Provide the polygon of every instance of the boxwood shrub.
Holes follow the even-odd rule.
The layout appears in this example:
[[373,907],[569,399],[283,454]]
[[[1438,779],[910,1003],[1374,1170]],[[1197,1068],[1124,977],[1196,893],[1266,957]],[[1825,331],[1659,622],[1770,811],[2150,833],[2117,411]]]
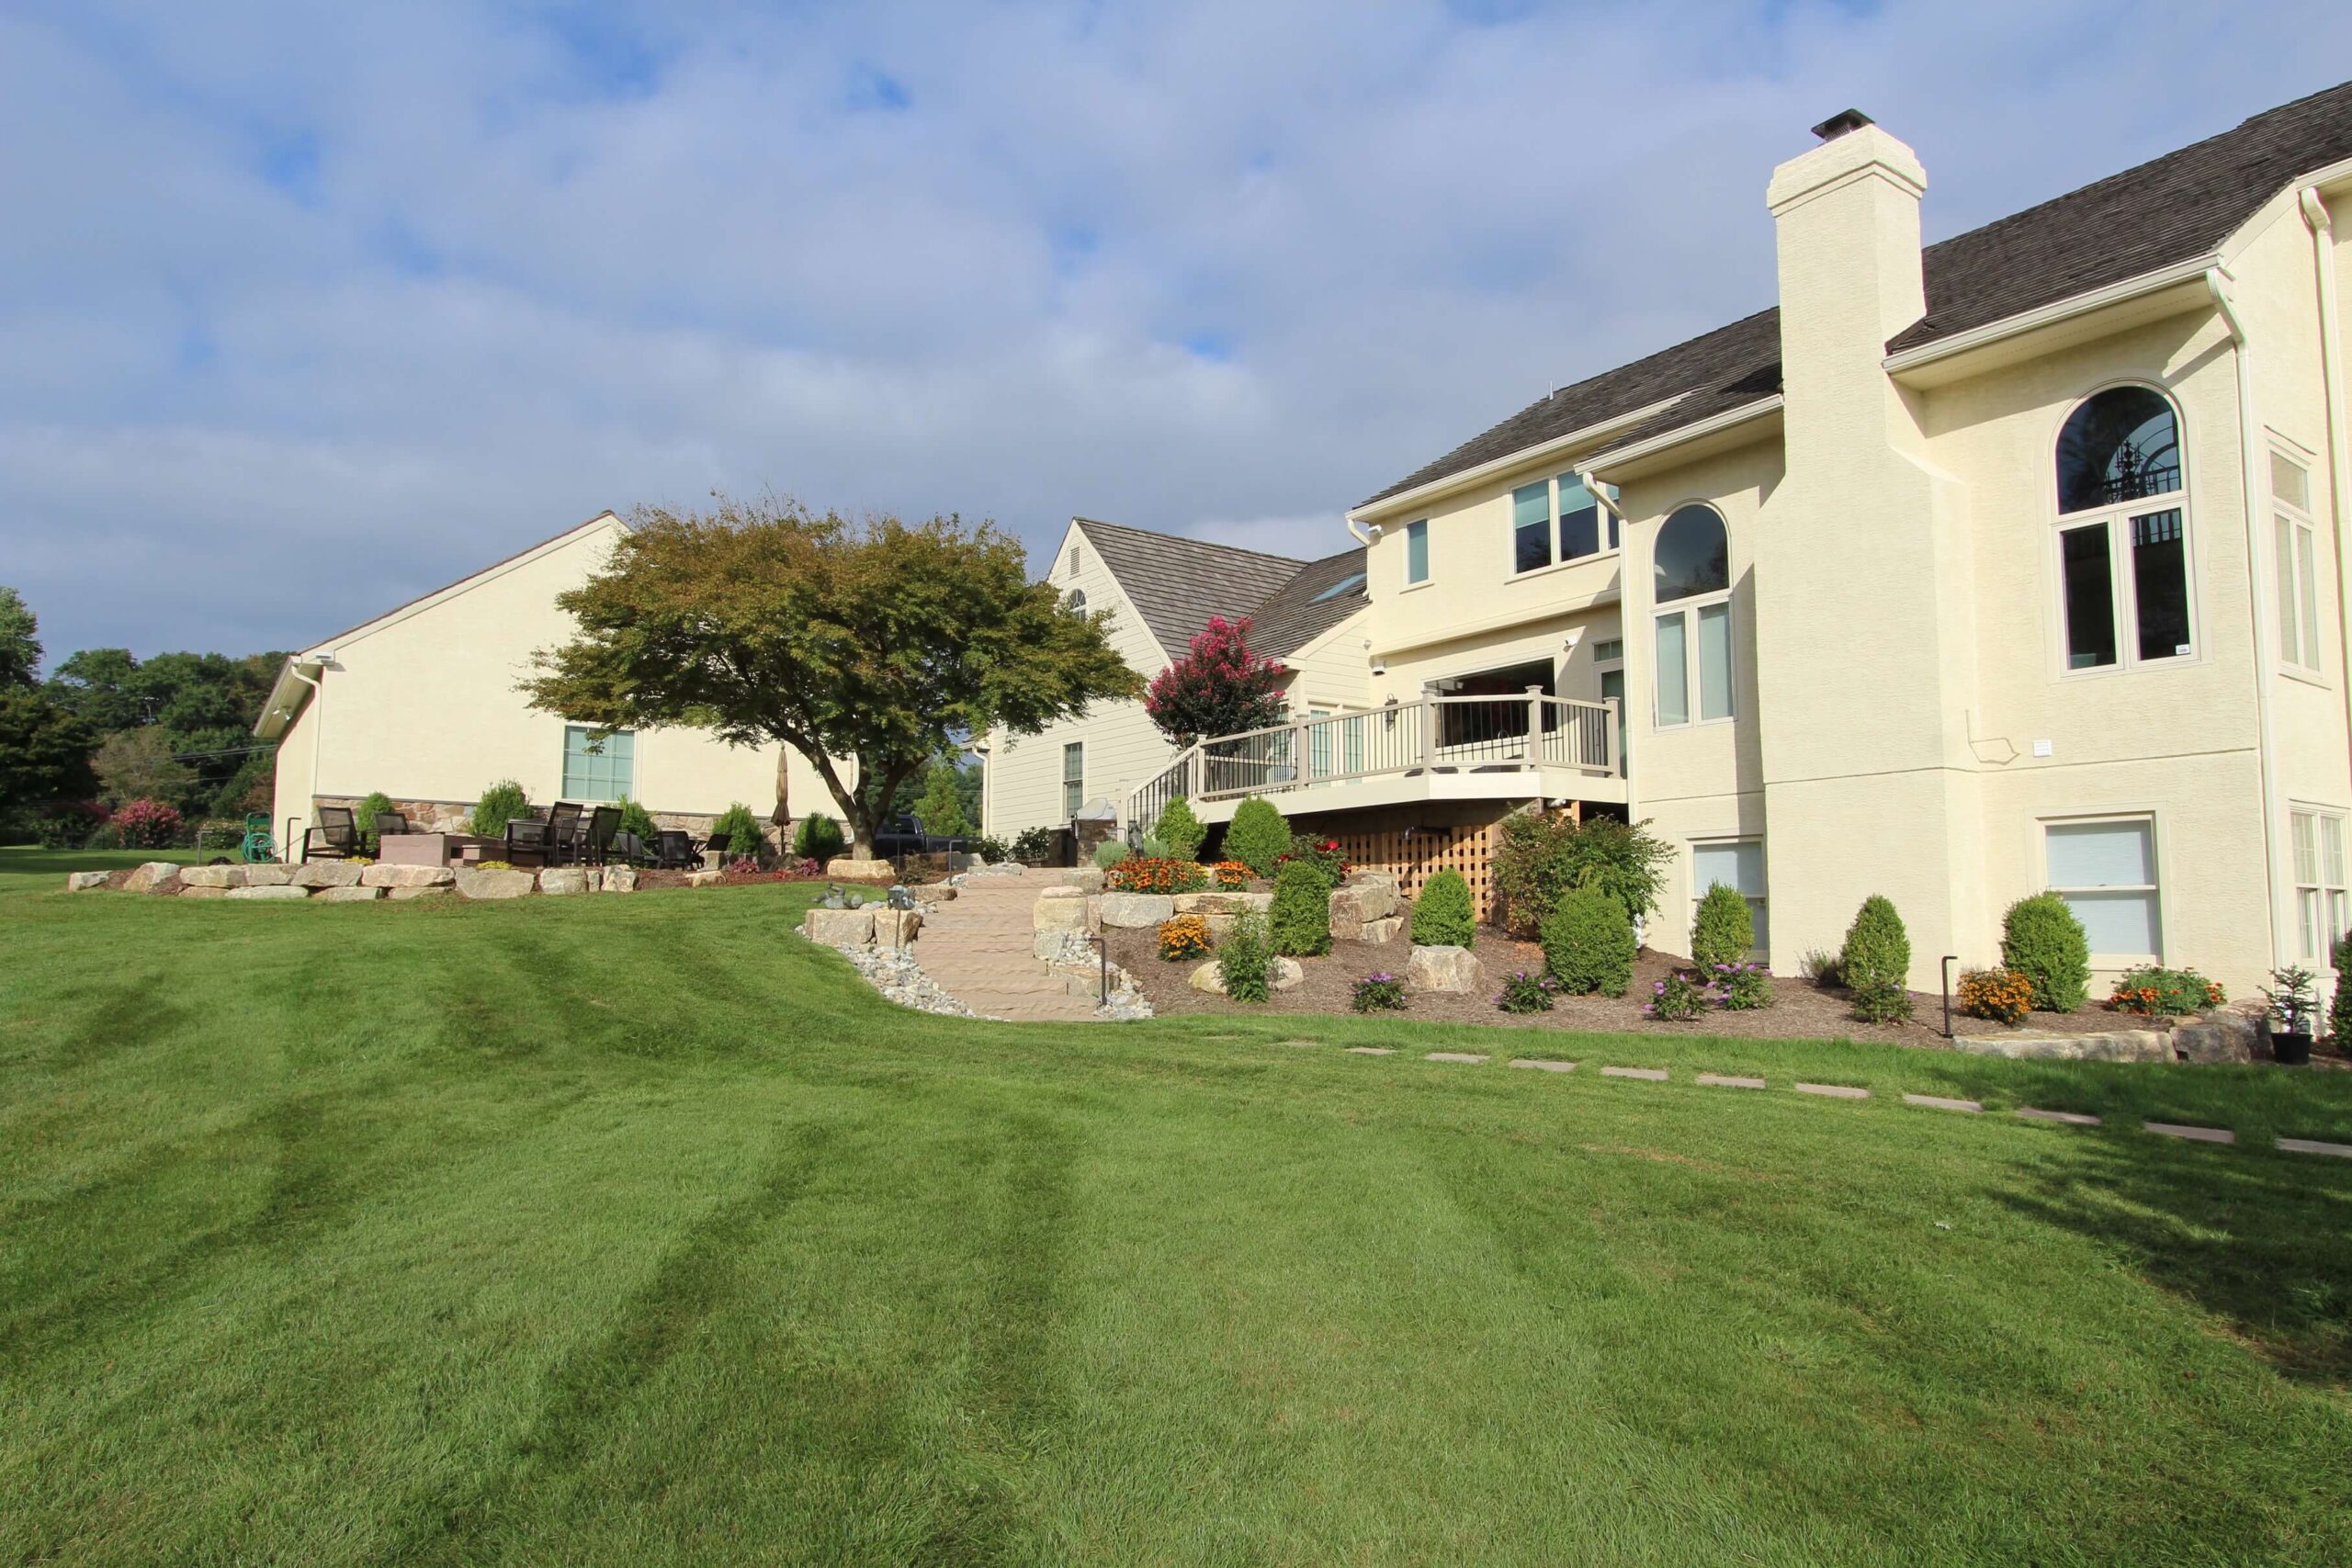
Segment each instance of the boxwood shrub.
[[1630,985],[1637,946],[1631,917],[1620,898],[1599,888],[1573,888],[1563,894],[1538,931],[1549,972],[1569,994],[1624,995]]
[[1410,935],[1413,944],[1470,946],[1475,941],[1475,910],[1466,880],[1456,871],[1444,868],[1430,877],[1414,902],[1411,913]]
[[1310,861],[1291,860],[1281,864],[1268,917],[1271,937],[1276,953],[1299,957],[1322,955],[1330,950],[1329,901],[1331,887],[1319,868]]
[[2058,894],[2044,891],[2016,901],[2005,913],[2001,951],[2004,968],[2025,977],[2031,988],[2031,1007],[2045,1011],[2071,1011],[2086,1004],[2090,978],[2087,939],[2083,925]]

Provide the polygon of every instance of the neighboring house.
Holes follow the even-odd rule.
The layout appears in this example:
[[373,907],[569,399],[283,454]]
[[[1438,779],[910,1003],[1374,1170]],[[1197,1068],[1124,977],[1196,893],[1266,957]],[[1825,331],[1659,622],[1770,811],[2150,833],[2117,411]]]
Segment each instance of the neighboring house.
[[487,784],[513,778],[537,807],[560,799],[591,803],[632,796],[666,826],[704,828],[732,803],[743,802],[762,818],[833,807],[824,785],[803,755],[785,748],[735,748],[695,729],[621,731],[598,743],[588,729],[530,707],[518,688],[535,650],[569,641],[576,627],[555,599],[602,569],[627,525],[609,511],[556,536],[288,657],[254,732],[278,740],[275,818],[285,844],[298,846],[318,804],[354,804],[375,791],[390,795],[420,826],[457,827]]
[[[2275,964],[2324,964],[2347,920],[2346,818],[2352,816],[2352,684],[2343,616],[2347,251],[2337,231],[2352,206],[2352,84],[1924,250],[1919,210],[1928,178],[1909,147],[1850,111],[1816,129],[1818,144],[1778,168],[1767,192],[1779,253],[1779,307],[1555,392],[1355,507],[1371,600],[1329,648],[1331,693],[1371,710],[1248,740],[1211,740],[1127,795],[1125,813],[1145,823],[1179,789],[1212,821],[1258,789],[1366,859],[1409,860],[1408,843],[1472,840],[1503,812],[1538,798],[1647,819],[1678,851],[1652,943],[1681,952],[1694,898],[1717,879],[1749,896],[1763,947],[1782,968],[1837,943],[1865,895],[1890,896],[1912,934],[1914,987],[1933,989],[1941,958],[1995,962],[2002,910],[2020,895],[2055,887],[2081,915],[2104,973],[2149,960],[2199,967],[2245,997]],[[1102,794],[1140,769],[1148,749],[1129,746],[1080,789]],[[1607,744],[1594,720],[1622,704],[1623,746]],[[1172,651],[1186,626],[1146,618],[1159,649]]]
[[[1252,618],[1252,649],[1282,658],[1291,671],[1284,691],[1294,713],[1333,712],[1367,704],[1369,691],[1362,621],[1365,606],[1363,551],[1360,547],[1309,562],[1081,518],[1071,521],[1046,576],[1075,606],[1113,615],[1109,636],[1114,647],[1147,681],[1182,655],[1211,617]],[[989,736],[983,774],[983,818],[989,833],[1008,839],[1031,827],[1067,827],[1090,805],[1125,814],[1131,793],[1164,771],[1177,752],[1151,721],[1141,700],[1095,704],[1082,717],[1057,723],[1031,737]]]

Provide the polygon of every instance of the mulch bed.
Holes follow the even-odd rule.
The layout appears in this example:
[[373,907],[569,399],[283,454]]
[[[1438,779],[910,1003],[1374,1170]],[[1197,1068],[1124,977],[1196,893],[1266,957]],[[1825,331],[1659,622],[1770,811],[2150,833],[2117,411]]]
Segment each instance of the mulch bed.
[[[1408,990],[1406,1018],[1436,1022],[1583,1032],[1679,1033],[1770,1039],[1831,1039],[1934,1048],[1944,1046],[1940,997],[1914,992],[1915,1019],[1907,1024],[1879,1025],[1855,1020],[1847,994],[1797,976],[1774,976],[1772,1007],[1738,1012],[1713,1010],[1689,1023],[1662,1023],[1642,1015],[1654,986],[1681,962],[1645,948],[1637,955],[1634,982],[1624,998],[1560,996],[1550,1012],[1509,1015],[1494,1002],[1504,979],[1518,972],[1543,973],[1542,949],[1482,926],[1474,949],[1485,972],[1481,990],[1464,996]],[[1159,1015],[1349,1013],[1354,980],[1378,971],[1403,975],[1410,960],[1410,945],[1401,938],[1383,945],[1337,940],[1329,957],[1301,960],[1305,981],[1258,1006],[1193,989],[1187,980],[1202,960],[1165,962],[1159,957],[1156,933],[1152,930],[1105,928],[1111,958],[1127,970]],[[2091,1006],[2072,1013],[2033,1013],[2017,1032],[2084,1033],[2162,1027],[2162,1023]],[[1954,1010],[1954,1032],[1972,1035],[2012,1032],[1997,1022],[1962,1016]]]

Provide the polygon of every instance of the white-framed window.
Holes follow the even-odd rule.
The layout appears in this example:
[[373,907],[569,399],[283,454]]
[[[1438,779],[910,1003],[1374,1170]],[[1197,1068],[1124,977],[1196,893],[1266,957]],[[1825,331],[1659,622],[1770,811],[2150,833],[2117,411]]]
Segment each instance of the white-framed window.
[[1723,517],[1711,506],[1697,502],[1676,509],[1662,525],[1654,549],[1654,604],[1659,607],[1654,618],[1654,722],[1660,728],[1727,719],[1734,716],[1735,674],[1727,532]]
[[1088,610],[1088,597],[1082,590],[1072,589],[1066,597],[1066,606],[1073,612],[1083,615]]
[[2315,527],[2309,507],[2309,472],[2303,464],[2273,448],[2270,458],[2274,507],[2275,561],[2281,659],[2284,663],[2316,673],[2323,668],[2320,637],[2320,581]]
[[1425,519],[1408,523],[1405,528],[1405,581],[1408,586],[1427,582],[1430,578],[1429,524]]
[[2312,965],[2326,965],[2337,942],[2352,928],[2352,900],[2347,900],[2346,860],[2346,815],[2316,807],[2295,807],[2290,810],[2301,960]]
[[1074,820],[1084,804],[1084,742],[1074,741],[1064,744],[1062,755],[1062,814],[1065,820]]
[[[1572,472],[1515,489],[1511,495],[1513,574],[1524,574],[1559,563],[1616,551],[1621,545],[1618,516]],[[1613,501],[1614,487],[1601,486]]]
[[2189,541],[2177,419],[2172,401],[2153,388],[2125,384],[2098,392],[2075,408],[2062,429],[2054,449],[2057,508],[2055,546],[2063,634],[2063,671],[2072,673],[2188,658],[2196,652]]
[[1754,954],[1770,953],[1765,869],[1764,844],[1762,839],[1735,839],[1692,841],[1691,846],[1691,924],[1695,925],[1699,903],[1714,885],[1722,884],[1739,893],[1749,907],[1755,937]]
[[585,802],[613,802],[631,793],[633,782],[634,732],[618,730],[597,741],[591,727],[569,725],[565,727],[561,795],[564,799]]
[[2161,907],[2154,818],[2145,815],[2044,821],[2047,885],[2064,900],[2083,925],[2095,960],[2161,960],[2163,953]]
[[1597,639],[1593,645],[1593,659],[1597,680],[1598,694],[1602,701],[1614,700],[1617,704],[1617,754],[1622,772],[1627,751],[1628,726],[1623,638]]

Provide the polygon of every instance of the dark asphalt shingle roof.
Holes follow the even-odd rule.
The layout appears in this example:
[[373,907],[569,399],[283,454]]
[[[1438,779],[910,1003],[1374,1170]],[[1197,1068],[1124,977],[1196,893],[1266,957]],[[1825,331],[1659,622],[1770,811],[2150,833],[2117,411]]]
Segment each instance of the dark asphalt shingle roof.
[[[2352,82],[2247,118],[2234,129],[1923,250],[1922,260],[1928,314],[1887,343],[1888,353],[1914,348],[2211,253],[2293,177],[2352,157]],[[1680,398],[1675,406],[1610,439],[1612,446],[1687,425],[1780,389],[1778,310],[1769,310],[1549,395],[1368,499],[1364,506],[1670,398]]]
[[1285,656],[1369,603],[1361,586],[1319,603],[1315,595],[1364,568],[1361,547],[1312,562],[1084,518],[1077,522],[1169,658],[1180,656],[1212,616],[1252,619],[1251,649],[1261,653]]

